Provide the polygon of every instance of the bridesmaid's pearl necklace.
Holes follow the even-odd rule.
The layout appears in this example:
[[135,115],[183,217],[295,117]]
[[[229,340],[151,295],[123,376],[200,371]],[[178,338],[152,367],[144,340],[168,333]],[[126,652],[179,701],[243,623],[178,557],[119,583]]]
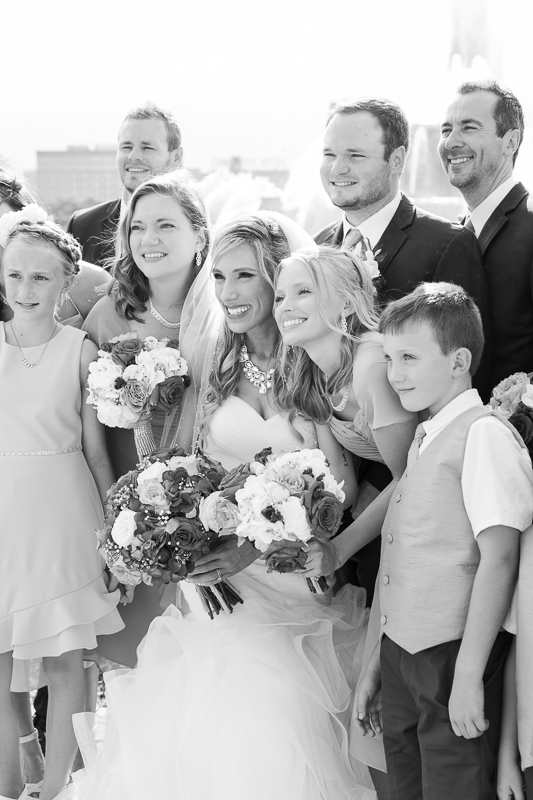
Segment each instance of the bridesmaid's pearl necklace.
[[161,324],[170,329],[179,329],[181,322],[173,323],[166,320],[154,307],[151,299],[149,299],[149,303],[150,311],[151,315]]
[[241,347],[241,352],[238,361],[242,363],[245,377],[259,390],[259,394],[265,395],[272,386],[271,378],[276,368],[272,368],[266,372],[262,371],[250,360],[246,345],[244,343]]
[[330,402],[332,407],[335,412],[342,412],[346,406],[349,396],[350,386],[348,385],[344,390],[343,395],[341,401],[338,406],[335,406],[330,398]]
[[42,352],[37,361],[31,363],[25,356],[23,351],[13,327],[12,320],[10,323],[12,332],[15,339],[20,352],[21,359],[24,366],[28,368],[32,368],[40,364],[43,357],[52,338],[53,338],[57,328],[57,321],[54,325],[54,327],[49,339],[47,341]]

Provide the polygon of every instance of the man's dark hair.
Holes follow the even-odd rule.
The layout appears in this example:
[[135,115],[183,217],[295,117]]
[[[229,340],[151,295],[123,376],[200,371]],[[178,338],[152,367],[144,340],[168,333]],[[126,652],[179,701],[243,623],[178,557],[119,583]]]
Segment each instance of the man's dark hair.
[[480,312],[475,302],[461,286],[444,282],[427,282],[418,285],[413,292],[389,304],[385,309],[382,315],[379,328],[380,333],[401,333],[406,325],[417,325],[425,322],[429,324],[443,354],[447,355],[454,350],[463,347],[469,350],[472,357],[470,372],[473,376],[479,367],[484,345],[484,335]]
[[493,112],[493,117],[495,121],[497,137],[501,138],[510,130],[518,130],[520,135],[518,147],[513,156],[513,164],[515,163],[524,133],[524,116],[522,106],[514,94],[509,90],[501,86],[493,80],[463,82],[458,89],[459,94],[464,95],[481,91],[490,92],[498,97]]
[[407,153],[409,146],[409,125],[403,110],[396,104],[386,99],[376,98],[365,98],[355,101],[345,101],[337,103],[331,108],[327,123],[327,125],[335,114],[349,115],[361,112],[367,112],[375,118],[381,128],[383,134],[384,154],[384,160],[389,161],[394,150],[401,146],[405,147]]
[[125,117],[122,124],[130,119],[161,119],[165,124],[167,132],[167,143],[169,151],[176,150],[181,144],[181,132],[177,122],[173,114],[159,107],[152,103],[146,103],[145,105],[137,107],[131,110]]

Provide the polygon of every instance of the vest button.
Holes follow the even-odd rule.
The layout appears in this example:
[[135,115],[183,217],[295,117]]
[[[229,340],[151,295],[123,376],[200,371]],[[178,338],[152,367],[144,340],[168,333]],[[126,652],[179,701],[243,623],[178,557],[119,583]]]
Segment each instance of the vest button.
[[400,493],[399,493],[396,498],[396,502],[400,502],[402,498],[402,494]]
[[383,614],[380,618],[380,622],[383,626],[384,625],[387,623],[387,617],[384,615]]
[[392,543],[394,538],[392,534],[389,533],[386,538],[387,540],[387,542]]
[[388,575],[384,575],[382,579],[383,584],[388,585],[390,581],[390,579]]

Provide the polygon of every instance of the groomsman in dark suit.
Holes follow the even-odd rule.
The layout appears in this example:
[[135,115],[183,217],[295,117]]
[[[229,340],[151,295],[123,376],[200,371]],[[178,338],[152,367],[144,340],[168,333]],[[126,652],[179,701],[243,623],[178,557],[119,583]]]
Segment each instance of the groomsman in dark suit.
[[[394,300],[410,292],[422,281],[446,281],[462,285],[478,304],[487,331],[488,325],[488,289],[477,241],[474,235],[459,224],[448,221],[417,208],[400,190],[399,186],[409,146],[409,125],[401,107],[385,99],[369,98],[337,104],[330,113],[325,133],[321,174],[323,185],[332,202],[344,212],[341,220],[327,226],[315,236],[316,243],[356,249],[365,258],[367,251],[372,251],[385,284],[385,300]],[[390,472],[381,463],[363,461],[359,471],[362,502],[370,502],[391,480]],[[379,538],[365,546],[358,554],[357,580],[371,596],[379,563]],[[478,389],[487,390],[486,358],[477,375]]]
[[135,188],[154,175],[168,172],[180,166],[182,158],[181,133],[178,125],[172,114],[152,104],[148,104],[129,112],[121,125],[118,136],[117,165],[123,185],[122,197],[74,213],[68,223],[67,229],[82,244],[83,260],[109,268],[114,252],[114,237],[122,206],[128,203]]
[[524,122],[522,107],[514,95],[494,81],[466,82],[459,87],[457,95],[445,114],[441,129],[439,152],[446,173],[451,183],[461,191],[470,210],[464,224],[478,237],[489,288],[492,355],[490,370],[490,386],[494,387],[502,379],[517,371],[533,371],[533,201],[525,187],[513,177],[513,169],[523,136]]

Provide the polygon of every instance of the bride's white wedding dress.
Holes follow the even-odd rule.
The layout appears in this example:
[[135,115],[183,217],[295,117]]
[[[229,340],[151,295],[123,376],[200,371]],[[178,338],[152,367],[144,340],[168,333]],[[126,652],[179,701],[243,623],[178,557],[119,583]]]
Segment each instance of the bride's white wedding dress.
[[[138,668],[106,675],[108,712],[104,750],[89,764],[80,795],[89,800],[276,800],[365,800],[376,795],[358,784],[350,764],[346,731],[353,681],[357,678],[359,659],[366,622],[363,590],[346,586],[339,598],[311,594],[302,575],[268,573],[262,561],[257,561],[230,580],[245,601],[230,614],[210,620],[202,608],[193,585],[182,582],[183,603],[180,611],[172,606],[153,622],[139,650]],[[246,402],[232,396],[212,416],[208,451],[228,468],[249,460],[267,445],[275,451],[316,446],[313,425],[299,422],[303,444],[285,418],[278,415],[265,420]]]

